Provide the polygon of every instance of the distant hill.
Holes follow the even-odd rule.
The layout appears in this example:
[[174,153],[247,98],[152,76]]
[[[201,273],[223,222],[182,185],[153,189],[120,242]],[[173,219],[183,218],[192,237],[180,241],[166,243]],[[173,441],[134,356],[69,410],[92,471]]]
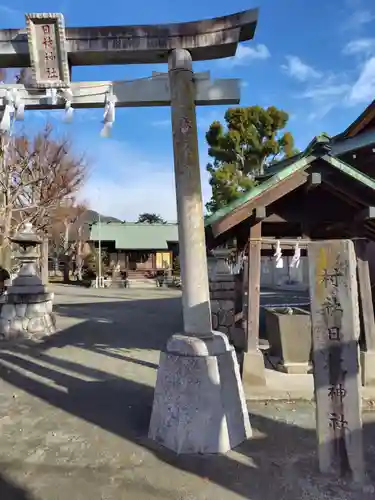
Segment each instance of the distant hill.
[[[86,223],[90,224],[99,220],[99,214],[97,211],[91,210],[90,209],[85,211],[81,217],[80,217],[78,222],[82,224],[82,223]],[[103,222],[121,222],[121,220],[117,218],[111,216],[107,216],[100,214],[101,220]]]
[[[82,235],[84,240],[88,240],[90,232],[89,225],[99,220],[99,213],[96,211],[88,209],[83,213],[71,227],[69,232],[70,240],[75,240],[78,235],[78,231],[79,227],[83,226]],[[121,220],[117,218],[100,214],[101,221],[104,223],[111,222],[121,222]]]

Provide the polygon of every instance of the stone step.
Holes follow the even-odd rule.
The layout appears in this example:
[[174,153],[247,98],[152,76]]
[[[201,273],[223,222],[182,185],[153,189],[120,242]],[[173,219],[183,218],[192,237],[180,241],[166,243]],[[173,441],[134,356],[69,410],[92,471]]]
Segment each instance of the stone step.
[[139,279],[130,279],[128,280],[129,284],[129,287],[132,288],[156,288],[156,285],[155,280],[151,279],[143,279],[145,280]]

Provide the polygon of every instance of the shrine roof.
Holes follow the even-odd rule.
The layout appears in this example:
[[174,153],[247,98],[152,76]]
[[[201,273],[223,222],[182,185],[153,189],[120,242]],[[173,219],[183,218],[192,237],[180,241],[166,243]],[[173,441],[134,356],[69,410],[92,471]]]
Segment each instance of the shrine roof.
[[158,224],[115,222],[108,222],[106,223],[93,223],[90,228],[90,241],[107,241],[114,242],[116,249],[123,250],[168,250],[168,242],[178,242],[178,226],[174,223]]
[[[312,139],[304,151],[291,157],[270,165],[264,175],[257,178],[259,180],[266,180],[290,164],[305,156],[310,151],[316,151],[316,148],[323,144],[330,148],[331,155],[338,157],[358,170],[363,171],[364,162],[363,155],[367,158],[372,168],[368,169],[364,168],[366,174],[370,174],[370,177],[375,177],[373,156],[368,153],[375,153],[375,99],[358,118],[343,132],[333,137],[323,133]],[[362,156],[358,162],[352,154],[357,154],[359,150],[363,152]]]
[[319,168],[323,163],[326,168],[333,170],[340,176],[351,180],[353,191],[358,184],[373,193],[373,200],[375,204],[375,180],[332,154],[331,140],[325,133],[314,139],[308,146],[305,151],[291,158],[282,161],[271,167],[272,171],[270,177],[254,187],[245,194],[228,205],[220,209],[210,216],[206,218],[205,223],[206,230],[210,229],[214,237],[219,236],[251,216],[255,208],[262,206],[267,206],[276,201],[307,182],[309,174],[308,170],[311,165],[319,162]]
[[371,129],[375,129],[375,98],[366,108],[357,119],[350,124],[345,131],[340,134],[335,138],[336,140],[345,138],[349,137],[353,137],[367,130]]
[[[66,28],[65,32],[68,57],[70,65],[140,64],[145,63],[167,63],[170,51],[174,49],[186,49],[191,53],[193,60],[206,60],[230,57],[235,55],[238,43],[250,40],[254,37],[258,18],[258,9],[252,9],[230,15],[191,22],[156,25],[140,25]],[[26,29],[8,29],[0,30],[0,67],[25,67],[30,66],[29,52]]]

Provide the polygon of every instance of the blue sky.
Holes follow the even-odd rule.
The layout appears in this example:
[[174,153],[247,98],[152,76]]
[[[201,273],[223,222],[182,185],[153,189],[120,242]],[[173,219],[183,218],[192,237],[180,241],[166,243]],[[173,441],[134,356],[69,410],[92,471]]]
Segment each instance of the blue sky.
[[[190,0],[186,2],[168,0],[129,2],[109,0],[97,3],[87,0],[49,0],[7,1],[0,5],[0,28],[24,27],[24,12],[63,12],[67,26],[150,24],[189,21],[228,14],[255,7],[260,7],[259,23],[254,40],[239,47],[235,58],[219,61],[195,63],[195,71],[210,71],[213,78],[242,78],[241,105],[276,105],[291,114],[288,129],[294,134],[298,148],[304,148],[312,137],[323,131],[333,135],[345,129],[375,97],[375,3],[369,0],[337,0],[309,2],[305,0],[233,0],[229,2],[222,0]],[[90,176],[81,196],[89,202],[91,207],[126,220],[134,220],[141,211],[157,212],[170,221],[176,218],[173,170],[173,159],[169,108],[118,109],[111,139],[100,139],[102,110],[77,111],[72,125],[62,125],[60,112],[27,112],[24,125],[26,130],[35,131],[36,127],[42,127],[47,118],[54,123],[59,132],[71,136],[76,150],[85,153],[90,163]],[[73,81],[130,79],[149,76],[153,70],[166,71],[166,65],[83,67],[73,69]],[[198,109],[199,141],[203,192],[205,201],[211,196],[205,169],[208,158],[204,135],[210,123],[215,119],[222,119],[226,107],[202,107]]]

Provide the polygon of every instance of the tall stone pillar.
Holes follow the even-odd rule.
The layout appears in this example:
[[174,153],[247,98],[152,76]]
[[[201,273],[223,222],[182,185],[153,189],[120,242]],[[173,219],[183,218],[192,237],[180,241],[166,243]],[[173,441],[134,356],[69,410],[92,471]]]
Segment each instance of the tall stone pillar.
[[179,248],[181,275],[184,290],[182,302],[183,308],[184,332],[202,336],[211,335],[211,319],[208,280],[206,250],[203,215],[203,209],[199,160],[195,100],[195,85],[193,80],[192,63],[190,53],[185,50],[173,50],[170,56],[169,63],[169,78],[170,84],[174,157],[177,209],[179,228]]
[[187,50],[179,49],[171,52],[169,60],[169,70],[177,207],[179,227],[179,238],[184,332],[171,336],[167,344],[165,352],[161,352],[149,432],[149,437],[178,453],[208,453],[225,452],[234,447],[252,434],[236,355],[225,334],[212,331],[202,201],[195,106],[195,87],[193,76],[191,55]]

